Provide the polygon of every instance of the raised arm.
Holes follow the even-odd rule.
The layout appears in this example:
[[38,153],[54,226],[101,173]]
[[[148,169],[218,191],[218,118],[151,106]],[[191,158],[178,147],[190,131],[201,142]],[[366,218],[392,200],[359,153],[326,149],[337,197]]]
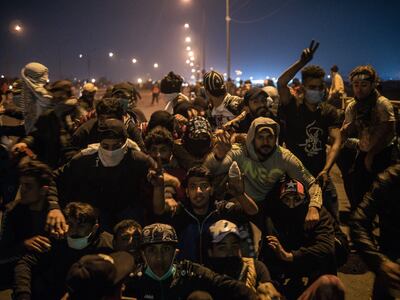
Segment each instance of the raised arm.
[[283,106],[289,103],[291,96],[290,89],[289,91],[288,85],[289,81],[295,76],[297,72],[301,69],[310,61],[311,61],[315,52],[319,48],[319,43],[312,40],[309,47],[303,50],[299,60],[292,65],[285,71],[279,76],[277,85],[278,89],[278,92],[280,96],[280,101]]

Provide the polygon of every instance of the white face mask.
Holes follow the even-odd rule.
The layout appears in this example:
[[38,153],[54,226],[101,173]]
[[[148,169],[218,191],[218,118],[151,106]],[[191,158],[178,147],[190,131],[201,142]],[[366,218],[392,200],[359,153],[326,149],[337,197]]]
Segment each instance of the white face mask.
[[325,93],[324,91],[315,90],[305,89],[305,99],[308,103],[313,104],[317,104],[321,102],[323,100]]
[[90,234],[84,237],[76,238],[72,238],[68,236],[67,237],[67,242],[69,247],[73,249],[80,250],[86,248],[89,244],[89,239],[92,234],[91,232]]
[[127,142],[125,142],[125,143],[121,148],[114,150],[107,150],[102,148],[101,145],[98,149],[98,155],[102,163],[105,167],[112,167],[117,165],[121,162],[124,157],[126,153],[128,148],[127,146]]

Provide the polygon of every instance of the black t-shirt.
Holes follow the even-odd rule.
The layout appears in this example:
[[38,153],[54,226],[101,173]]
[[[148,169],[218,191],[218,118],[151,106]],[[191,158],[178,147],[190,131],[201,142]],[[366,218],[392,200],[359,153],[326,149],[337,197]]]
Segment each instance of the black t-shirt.
[[321,103],[318,107],[316,111],[310,111],[304,103],[297,106],[295,98],[292,98],[289,104],[279,106],[279,115],[283,126],[284,136],[284,140],[286,147],[298,157],[309,171],[315,176],[323,169],[326,159],[326,146],[329,135],[329,129],[341,127],[337,109],[328,103]]

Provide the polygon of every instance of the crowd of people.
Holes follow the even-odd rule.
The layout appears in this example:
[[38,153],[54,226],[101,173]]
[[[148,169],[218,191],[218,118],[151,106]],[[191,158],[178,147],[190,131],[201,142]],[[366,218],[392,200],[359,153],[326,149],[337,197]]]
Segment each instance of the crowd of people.
[[[84,84],[80,99],[75,97],[73,82],[62,80],[48,83],[48,68],[37,62],[28,63],[21,71],[21,77],[5,95],[0,114],[20,121],[11,125],[0,124],[0,289],[11,289],[16,300],[163,299],[345,299],[345,286],[337,276],[338,268],[346,263],[350,250],[358,252],[375,275],[372,299],[394,299],[400,295],[400,242],[400,204],[396,195],[400,192],[400,165],[395,113],[391,102],[376,90],[378,76],[372,66],[356,66],[348,76],[355,96],[348,101],[337,65],[331,68],[332,86],[327,87],[325,72],[320,66],[309,64],[319,44],[312,41],[309,47],[303,50],[298,60],[279,77],[276,88],[270,81],[263,87],[254,87],[247,81],[240,90],[216,71],[206,72],[190,98],[182,92],[183,77],[171,71],[151,89],[152,104],[159,101],[159,95],[167,101],[165,109],[153,112],[148,121],[136,104],[141,97],[133,84],[124,81],[108,88],[99,100],[97,87],[91,83]],[[339,167],[351,206],[351,242],[341,229],[337,191],[329,173],[335,163]],[[301,71],[301,81],[293,77]]]

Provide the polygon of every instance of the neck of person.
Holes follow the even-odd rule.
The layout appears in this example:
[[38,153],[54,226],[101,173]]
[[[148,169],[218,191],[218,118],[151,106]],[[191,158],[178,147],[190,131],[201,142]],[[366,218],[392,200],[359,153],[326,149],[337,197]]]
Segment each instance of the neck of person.
[[306,100],[304,100],[304,102],[306,106],[309,110],[313,112],[317,110],[318,106],[318,104],[312,104],[310,103]]
[[219,107],[222,103],[226,96],[226,94],[225,94],[221,96],[215,97],[214,95],[211,100],[214,108]]
[[43,210],[45,203],[45,196],[40,196],[40,199],[37,199],[39,200],[32,203],[28,206],[30,211],[39,211]]
[[194,208],[193,206],[193,212],[197,215],[202,216],[206,215],[209,209],[210,203],[209,203],[203,207],[199,208]]

